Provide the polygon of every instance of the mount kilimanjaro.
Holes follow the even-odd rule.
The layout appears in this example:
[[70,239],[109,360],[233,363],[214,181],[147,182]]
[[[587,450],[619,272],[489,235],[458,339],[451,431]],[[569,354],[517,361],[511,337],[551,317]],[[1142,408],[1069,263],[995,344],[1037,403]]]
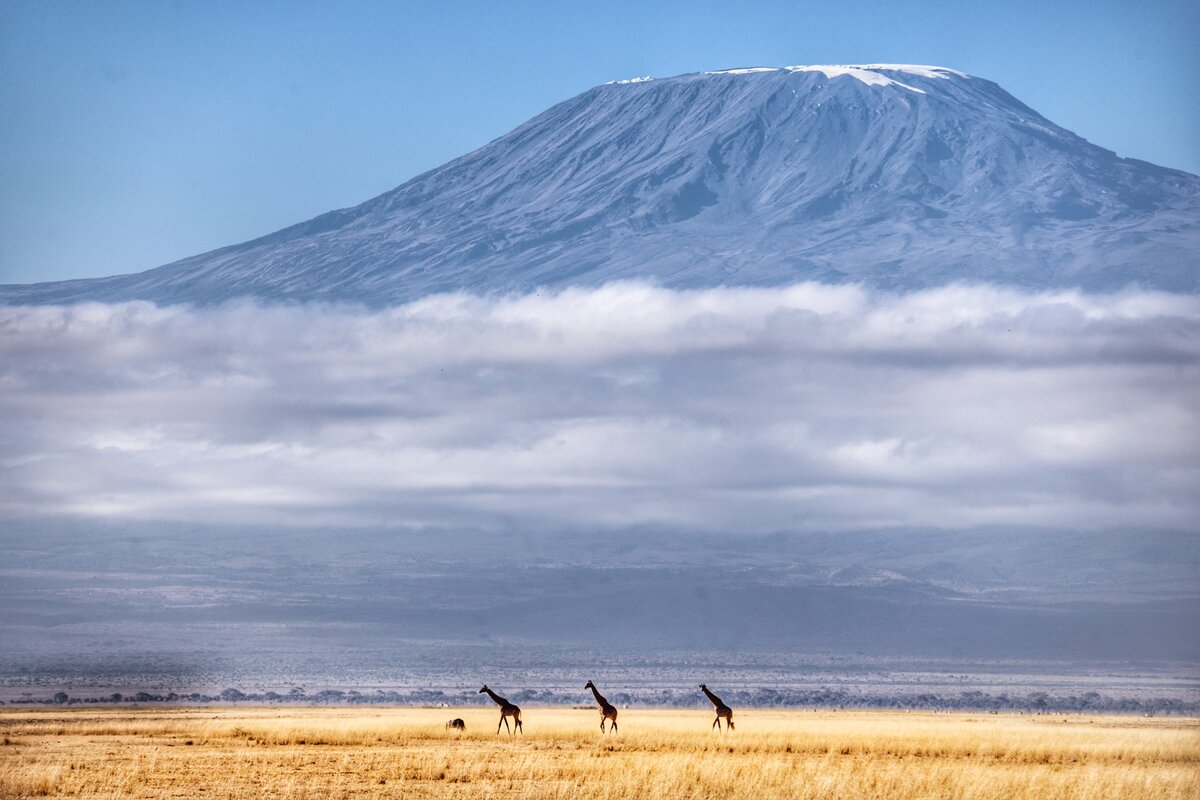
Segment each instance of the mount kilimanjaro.
[[803,280],[849,282],[902,291],[954,282],[988,282],[1031,288],[1074,287],[1101,291],[1137,286],[1195,293],[1200,245],[1200,177],[1117,156],[1048,121],[992,82],[938,66],[873,65],[734,69],[658,79],[641,78],[598,86],[551,108],[497,140],[353,208],[335,211],[252,241],[199,255],[138,274],[0,288],[0,301],[10,304],[142,299],[163,303],[210,304],[245,295],[264,300],[328,300],[384,305],[445,291],[506,292],[642,278],[673,287],[782,284]]

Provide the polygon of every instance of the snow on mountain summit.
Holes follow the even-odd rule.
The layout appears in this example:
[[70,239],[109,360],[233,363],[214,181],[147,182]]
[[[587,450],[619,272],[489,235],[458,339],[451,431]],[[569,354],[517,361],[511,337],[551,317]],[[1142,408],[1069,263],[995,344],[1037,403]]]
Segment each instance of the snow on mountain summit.
[[1131,285],[1196,292],[1200,229],[1200,177],[1115,155],[1054,124],[990,81],[937,66],[872,64],[853,66],[747,67],[653,79],[644,77],[603,84],[558,104],[494,141],[354,208],[335,211],[261,238],[141,273],[104,279],[0,288],[0,302],[57,302],[81,299],[148,299],[160,302],[210,303],[245,295],[266,299],[329,299],[385,304],[443,291],[515,291],[643,277],[669,286],[770,285],[804,280],[853,281],[897,290],[980,280],[1035,288],[1072,286],[1105,291]]
[[790,72],[819,72],[830,78],[842,76],[849,76],[869,85],[904,85],[882,74],[886,72],[901,72],[928,78],[947,78],[953,75],[962,78],[971,77],[964,73],[944,67],[932,66],[892,64],[872,64],[868,65],[808,65],[780,67],[757,67],[712,71],[703,73],[709,75],[736,75],[783,71]]

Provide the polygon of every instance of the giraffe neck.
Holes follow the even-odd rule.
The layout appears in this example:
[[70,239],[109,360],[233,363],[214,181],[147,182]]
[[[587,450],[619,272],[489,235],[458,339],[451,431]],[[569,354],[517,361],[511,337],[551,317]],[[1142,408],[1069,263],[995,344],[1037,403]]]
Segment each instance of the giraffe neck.
[[706,688],[702,690],[706,695],[715,705],[720,706],[724,704],[716,695]]
[[503,706],[508,704],[508,701],[504,698],[501,697],[489,688],[485,690],[491,699],[499,705]]
[[595,698],[600,705],[603,706],[609,705],[606,700],[599,692],[594,685],[591,688],[592,693],[594,694]]

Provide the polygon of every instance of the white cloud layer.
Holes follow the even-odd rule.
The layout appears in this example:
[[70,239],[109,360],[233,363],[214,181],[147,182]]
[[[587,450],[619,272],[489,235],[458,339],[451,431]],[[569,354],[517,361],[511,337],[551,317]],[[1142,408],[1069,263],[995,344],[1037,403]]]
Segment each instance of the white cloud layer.
[[503,298],[443,295],[381,312],[337,306],[229,306],[202,310],[137,303],[0,309],[0,513],[10,518],[58,515],[232,523],[425,525],[588,528],[650,523],[732,531],[907,525],[949,527],[1004,523],[1090,528],[1131,525],[1193,529],[1200,513],[1200,298],[1158,293],[1028,293],[992,287],[955,287],[899,296],[810,283],[783,288],[674,291],[637,284]]

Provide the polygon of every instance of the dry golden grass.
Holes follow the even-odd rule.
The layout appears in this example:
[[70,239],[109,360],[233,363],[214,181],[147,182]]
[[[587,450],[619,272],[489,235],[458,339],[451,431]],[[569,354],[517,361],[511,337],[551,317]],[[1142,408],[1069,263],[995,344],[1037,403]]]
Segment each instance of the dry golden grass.
[[[605,800],[612,798],[1005,798],[1152,798],[1166,800],[1200,797],[1200,720],[1099,717],[1042,717],[872,712],[736,711],[737,732],[722,735],[709,730],[712,712],[622,710],[619,734],[601,736],[596,711],[526,708],[524,737],[496,736],[497,709],[205,709],[3,710],[0,720],[0,797],[183,798],[582,798]],[[443,723],[455,715],[466,719],[467,733],[445,730]]]

